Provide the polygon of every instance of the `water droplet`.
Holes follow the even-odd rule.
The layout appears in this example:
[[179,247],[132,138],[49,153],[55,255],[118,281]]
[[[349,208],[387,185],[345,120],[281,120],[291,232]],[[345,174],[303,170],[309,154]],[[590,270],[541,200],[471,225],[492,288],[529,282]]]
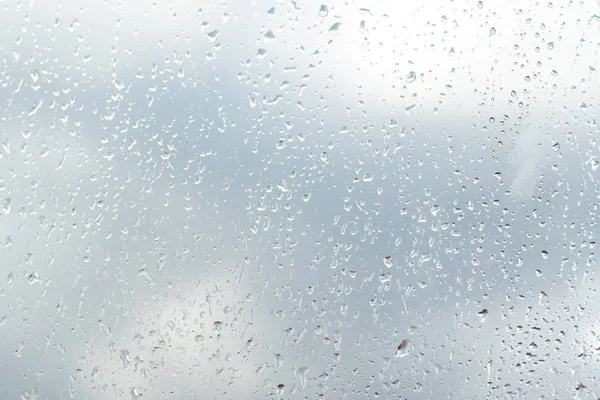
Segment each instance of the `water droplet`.
[[342,23],[340,22],[336,22],[329,28],[328,32],[332,35],[334,35],[334,36],[339,34],[339,31],[342,25]]
[[303,367],[298,368],[297,373],[300,379],[300,383],[301,387],[305,387],[306,383],[306,375],[309,370],[309,368],[305,366]]
[[548,50],[553,50],[554,46],[554,42],[549,42],[547,45]]
[[34,389],[30,390],[26,390],[22,392],[21,393],[21,400],[37,400],[38,398],[38,389]]
[[477,7],[480,9],[484,8],[483,7],[483,1],[478,1],[477,3]]
[[557,141],[557,143],[553,144],[552,148],[554,152],[558,152],[560,149],[560,145]]
[[407,83],[411,83],[415,81],[416,79],[416,73],[414,71],[410,71],[406,77],[405,79]]
[[494,27],[493,26],[490,30],[490,36],[492,36],[496,34],[496,28]]
[[41,281],[39,274],[36,272],[32,272],[28,277],[28,282],[31,286],[32,285]]
[[11,198],[6,198],[3,204],[2,210],[4,214],[10,214],[12,209],[12,205],[13,203]]
[[326,17],[328,14],[328,6],[326,5],[321,5],[319,9],[318,14],[321,17]]
[[281,383],[277,385],[277,392],[280,397],[284,392],[285,390],[285,385]]
[[359,25],[359,31],[361,34],[365,34],[367,32],[366,25],[366,21],[362,20]]
[[549,255],[548,251],[544,250],[542,250],[541,253],[541,255],[543,259],[547,259],[548,257],[548,253]]
[[385,256],[383,261],[385,266],[388,268],[391,268],[393,264],[393,260],[391,256]]
[[395,357],[400,358],[405,357],[408,353],[408,345],[409,343],[407,339],[404,339],[398,346],[396,350]]
[[131,394],[132,400],[140,400],[142,396],[142,395],[137,388],[133,387],[131,390]]
[[265,42],[270,43],[268,42],[272,42],[276,40],[276,36],[275,35],[271,30],[268,30],[264,35]]
[[267,52],[266,50],[261,48],[260,50],[259,48],[256,55],[259,60],[262,60],[265,56]]
[[122,349],[120,352],[120,358],[122,362],[123,366],[123,368],[127,368],[130,363],[131,360],[129,350],[125,349]]
[[219,31],[218,30],[214,30],[210,32],[205,36],[207,36],[209,41],[211,42],[215,42],[217,39],[219,35]]

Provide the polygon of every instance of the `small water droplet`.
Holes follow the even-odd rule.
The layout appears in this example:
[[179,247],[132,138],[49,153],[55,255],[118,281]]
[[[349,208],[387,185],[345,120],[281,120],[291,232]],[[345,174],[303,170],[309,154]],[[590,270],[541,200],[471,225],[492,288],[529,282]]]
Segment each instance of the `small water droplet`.
[[26,390],[22,392],[21,393],[21,400],[34,400],[38,399],[38,389],[34,389],[30,390]]
[[477,3],[477,7],[480,9],[484,8],[483,7],[483,1],[478,1]]
[[125,349],[122,349],[120,352],[120,358],[123,364],[123,368],[127,368],[130,363],[131,360],[129,350]]
[[554,143],[556,144],[553,144],[552,148],[554,152],[558,152],[560,149],[560,144],[558,143]]
[[10,214],[10,213],[12,209],[12,205],[13,203],[11,198],[6,198],[3,204],[2,210],[4,214]]
[[404,339],[399,345],[396,350],[395,357],[400,358],[405,357],[408,353],[408,343],[409,343],[407,339]]
[[493,26],[490,30],[490,36],[492,36],[496,34],[496,28],[494,27]]
[[549,42],[547,45],[548,50],[553,50],[554,46],[554,42]]
[[411,83],[415,81],[416,79],[416,73],[414,71],[410,71],[406,77],[405,80],[408,82],[406,83]]
[[541,255],[543,259],[547,259],[548,257],[548,253],[549,255],[548,251],[544,250],[542,250],[541,253]]
[[31,285],[41,281],[39,274],[36,272],[32,272],[28,277],[28,283]]
[[363,34],[365,34],[367,31],[366,25],[366,21],[362,20],[359,25],[359,32]]
[[277,387],[277,392],[279,396],[281,396],[285,390],[285,385],[283,384],[278,384]]
[[276,40],[276,37],[274,33],[270,30],[264,34],[265,43],[266,42],[272,42]]
[[266,50],[261,48],[260,50],[259,48],[256,55],[259,60],[261,60],[265,57],[267,52]]
[[132,400],[140,400],[142,396],[142,395],[137,388],[133,387],[131,390],[131,394]]
[[217,39],[219,35],[219,31],[218,30],[214,30],[210,32],[205,36],[207,36],[209,41],[211,42],[215,42]]

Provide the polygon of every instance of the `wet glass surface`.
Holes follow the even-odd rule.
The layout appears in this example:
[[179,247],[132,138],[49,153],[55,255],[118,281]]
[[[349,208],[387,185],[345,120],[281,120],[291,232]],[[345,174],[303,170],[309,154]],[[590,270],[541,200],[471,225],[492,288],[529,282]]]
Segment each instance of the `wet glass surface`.
[[0,390],[5,399],[261,399],[598,398],[600,334],[596,251],[600,163],[597,119],[599,84],[600,7],[593,2],[474,1],[382,2],[247,1],[4,1],[0,2]]

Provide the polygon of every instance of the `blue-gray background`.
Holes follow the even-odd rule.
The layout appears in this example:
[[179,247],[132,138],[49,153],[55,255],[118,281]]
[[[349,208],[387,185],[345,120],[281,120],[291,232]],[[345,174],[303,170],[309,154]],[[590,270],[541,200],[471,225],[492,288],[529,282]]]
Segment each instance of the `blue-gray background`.
[[600,7],[592,2],[301,1],[16,1],[0,2],[0,246],[2,279],[0,283],[0,390],[2,399],[48,399],[481,398],[596,398],[599,393],[600,331],[596,252],[599,165],[597,116],[599,84]]

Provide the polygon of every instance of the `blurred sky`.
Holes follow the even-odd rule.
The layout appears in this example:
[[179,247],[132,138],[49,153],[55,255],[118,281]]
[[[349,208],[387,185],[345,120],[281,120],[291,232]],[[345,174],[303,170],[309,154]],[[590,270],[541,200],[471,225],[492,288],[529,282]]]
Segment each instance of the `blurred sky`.
[[0,390],[7,399],[75,399],[454,398],[595,398],[600,346],[595,250],[598,197],[597,106],[600,30],[600,7],[592,2],[411,2],[161,1],[7,1],[0,3],[0,200],[0,238],[4,281],[0,279]]

